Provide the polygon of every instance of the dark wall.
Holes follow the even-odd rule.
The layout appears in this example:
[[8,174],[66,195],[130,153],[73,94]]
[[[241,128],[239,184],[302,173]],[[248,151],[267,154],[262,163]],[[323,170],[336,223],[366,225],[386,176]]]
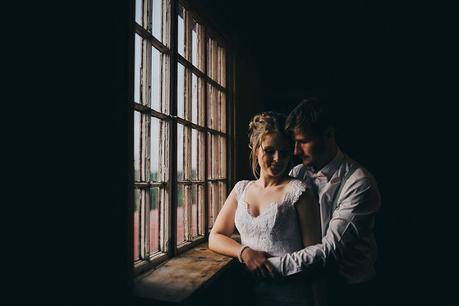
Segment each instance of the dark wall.
[[[18,36],[16,55],[21,58],[8,57],[9,61],[14,63],[14,70],[20,72],[13,88],[19,98],[14,104],[22,106],[21,117],[13,119],[15,138],[25,140],[12,147],[25,153],[28,162],[24,170],[19,167],[14,171],[19,175],[26,173],[35,182],[26,188],[20,187],[16,194],[20,196],[14,215],[23,210],[26,216],[19,224],[16,218],[11,218],[11,226],[21,246],[9,248],[14,260],[20,264],[13,268],[18,279],[6,281],[20,287],[13,295],[14,301],[21,305],[42,303],[61,305],[126,305],[128,296],[128,208],[126,204],[129,197],[128,170],[129,125],[128,106],[128,75],[129,21],[130,1],[79,2],[70,5],[45,3],[34,5],[24,18],[28,20],[26,29],[19,23],[14,32],[27,33],[27,38]],[[13,259],[4,263],[12,266]]]
[[[130,264],[128,254],[130,220],[127,204],[132,195],[128,179],[130,159],[127,148],[133,144],[129,142],[129,76],[130,72],[129,48],[133,48],[133,41],[129,38],[130,17],[133,1],[122,0],[91,3],[80,2],[69,8],[49,8],[40,16],[49,21],[33,42],[33,46],[42,46],[46,42],[50,48],[42,51],[37,49],[34,54],[40,57],[26,71],[38,72],[34,84],[39,89],[34,92],[20,91],[41,110],[34,113],[38,122],[30,129],[43,137],[30,137],[28,144],[35,148],[41,148],[36,170],[26,169],[31,173],[41,173],[34,187],[41,192],[48,190],[50,195],[32,200],[40,214],[34,215],[30,224],[34,224],[21,238],[33,236],[25,254],[35,253],[32,263],[26,265],[33,279],[28,287],[33,288],[36,295],[16,295],[17,300],[33,299],[39,294],[45,296],[48,304],[54,302],[69,305],[129,305]],[[261,89],[258,63],[254,60],[252,50],[228,31],[235,54],[237,107],[235,132],[237,137],[237,162],[234,170],[236,178],[249,177],[246,132],[250,112],[261,109]],[[67,25],[61,29],[49,32],[56,24]],[[220,26],[216,19],[215,28],[226,32],[226,28]],[[43,92],[43,96],[38,97],[38,91]],[[49,33],[49,38],[45,37],[43,33]],[[31,262],[27,257],[24,262]]]
[[[447,245],[453,231],[455,207],[448,205],[451,201],[444,191],[448,173],[443,173],[440,180],[432,178],[441,167],[450,173],[451,165],[442,165],[451,151],[450,140],[452,101],[457,98],[452,81],[455,77],[451,69],[455,63],[451,39],[457,27],[447,9],[429,2],[389,1],[297,1],[279,5],[266,5],[258,1],[236,1],[230,2],[201,1],[214,8],[215,18],[224,22],[229,30],[237,34],[237,41],[241,41],[252,50],[261,80],[262,110],[275,110],[287,113],[303,98],[310,95],[324,97],[331,103],[338,115],[336,125],[338,142],[342,150],[369,169],[377,179],[382,196],[382,208],[378,216],[376,232],[380,251],[378,266],[381,304],[426,304],[447,301],[452,293],[452,287],[445,282],[445,276],[453,273],[454,260],[450,251],[441,251],[441,244]],[[259,110],[246,106],[247,113]],[[238,108],[241,117],[249,115]],[[449,213],[442,209],[447,204]],[[244,145],[245,139],[237,138]]]

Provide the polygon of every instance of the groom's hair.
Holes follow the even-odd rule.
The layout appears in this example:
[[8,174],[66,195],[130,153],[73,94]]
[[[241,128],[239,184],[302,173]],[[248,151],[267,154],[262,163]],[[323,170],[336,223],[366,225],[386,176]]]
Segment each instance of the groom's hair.
[[326,130],[334,126],[332,116],[329,107],[325,101],[315,97],[309,97],[304,99],[291,111],[286,120],[285,129],[290,133],[297,129],[304,134],[308,134],[314,136],[323,136]]

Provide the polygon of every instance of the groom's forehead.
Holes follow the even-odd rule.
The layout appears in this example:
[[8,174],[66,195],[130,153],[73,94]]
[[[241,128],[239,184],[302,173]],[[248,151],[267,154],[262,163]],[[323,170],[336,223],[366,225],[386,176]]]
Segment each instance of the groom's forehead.
[[292,133],[291,136],[292,134],[293,139],[298,140],[305,139],[309,139],[313,137],[313,133],[311,131],[303,129],[297,128],[295,128]]

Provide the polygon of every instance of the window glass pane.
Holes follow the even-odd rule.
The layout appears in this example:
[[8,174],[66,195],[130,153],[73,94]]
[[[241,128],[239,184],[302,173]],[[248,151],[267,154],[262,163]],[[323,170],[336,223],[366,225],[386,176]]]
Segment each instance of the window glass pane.
[[198,207],[197,203],[198,197],[198,187],[195,183],[192,186],[192,214],[191,233],[192,237],[196,237],[198,234]]
[[220,151],[220,144],[219,140],[220,140],[218,135],[213,135],[213,142],[212,147],[214,159],[214,163],[212,167],[213,169],[213,177],[216,178],[221,178],[221,170],[222,166],[220,158],[221,158]]
[[226,79],[225,75],[226,71],[225,58],[225,49],[220,46],[218,46],[218,83],[223,86],[225,86]]
[[184,153],[184,129],[183,125],[179,124],[177,124],[177,180],[183,180],[184,178],[184,157],[183,159]]
[[152,47],[152,51],[151,74],[151,102],[152,108],[158,111],[161,111],[161,70],[162,72],[161,65],[161,52],[154,47]]
[[162,41],[162,34],[161,36],[162,30],[162,0],[153,0],[153,12],[152,17],[153,15],[152,26],[152,34],[160,41]]
[[221,95],[221,91],[215,88],[214,87],[215,97],[215,102],[216,106],[214,110],[213,108],[215,121],[214,123],[215,125],[214,129],[221,130],[221,101],[220,97]]
[[227,66],[226,57],[226,50],[224,49],[222,49],[222,62],[221,60],[222,66],[221,70],[222,74],[222,80],[221,85],[225,87],[226,87],[226,64]]
[[160,80],[158,83],[159,87],[160,85],[160,91],[159,89],[162,109],[161,110],[162,113],[169,114],[170,102],[169,88],[170,88],[169,79],[170,75],[169,73],[170,61],[170,57],[166,54],[161,54],[161,63],[160,67],[161,71],[161,76]]
[[198,110],[198,124],[204,127],[205,123],[205,99],[204,95],[205,91],[205,82],[202,78],[198,78],[197,86],[197,90]]
[[134,245],[134,261],[140,259],[140,224],[141,224],[140,220],[141,214],[140,216],[141,195],[141,193],[139,189],[135,189],[134,192],[134,235],[133,239]]
[[181,6],[179,4],[178,13],[178,44],[177,49],[178,47],[178,53],[184,57],[185,57],[185,9]]
[[198,166],[197,164],[198,170],[198,178],[199,180],[203,180],[205,179],[204,174],[205,176],[205,133],[203,132],[198,131],[198,140],[197,138],[198,143],[197,145],[198,149],[197,153],[198,159]]
[[219,136],[217,135],[213,135],[213,142],[212,147],[214,159],[214,163],[212,167],[213,169],[213,177],[216,178],[220,178],[220,170],[221,166],[220,161],[220,156],[219,151],[220,153],[219,140]]
[[198,23],[197,26],[197,68],[204,72],[205,70],[205,37],[204,26]]
[[205,225],[205,210],[206,206],[205,195],[205,185],[198,185],[197,203],[198,207],[198,225],[199,235],[205,235],[205,230],[206,232]]
[[209,199],[210,203],[209,208],[209,223],[210,227],[213,226],[213,225],[218,214],[219,201],[218,182],[211,182],[213,183],[209,183]]
[[192,64],[197,67],[198,67],[198,29],[199,25],[193,18],[191,22],[192,44]]
[[212,86],[213,85],[208,84],[208,103],[207,108],[208,126],[213,129],[217,129],[217,122],[218,118],[217,114],[218,100],[218,90]]
[[226,167],[227,163],[226,148],[226,138],[220,136],[220,162],[221,160],[220,166],[221,172],[220,170],[220,175],[222,178],[226,178]]
[[211,149],[212,139],[210,134],[208,134],[207,143],[207,154],[208,158],[206,163],[207,165],[207,177],[208,179],[212,178],[212,156],[212,151]]
[[217,72],[218,62],[218,51],[217,42],[215,39],[209,38],[208,43],[209,52],[208,57],[208,75],[215,81],[217,81],[217,76],[218,76]]
[[138,35],[136,33],[135,38],[135,57],[134,78],[134,99],[137,103],[141,103],[141,81],[142,51],[142,38]]
[[177,69],[177,104],[178,102],[177,109],[177,116],[182,117],[180,118],[185,118],[185,106],[184,108],[185,102],[185,70],[184,66],[179,63],[178,62]]
[[219,115],[218,111],[219,107],[219,101],[218,97],[219,93],[218,89],[214,88],[213,88],[211,96],[211,108],[212,128],[214,129],[218,129],[219,119]]
[[158,181],[159,179],[160,152],[161,124],[160,119],[153,117],[151,119],[151,137],[150,160],[150,181]]
[[185,208],[184,204],[185,198],[185,189],[183,184],[178,184],[177,191],[177,199],[178,203],[177,210],[177,231],[176,236],[177,240],[177,244],[179,244],[185,240],[185,217],[184,219],[185,214],[184,210]]
[[214,214],[213,216],[214,211],[213,192],[213,184],[214,183],[210,182],[207,184],[208,188],[208,204],[207,208],[208,214],[208,229],[211,229],[213,225],[214,221]]
[[184,176],[185,180],[190,180],[191,178],[191,160],[192,156],[191,147],[191,128],[185,125],[184,130],[184,142],[183,140],[184,148],[184,156],[183,154],[184,162]]
[[136,0],[135,3],[135,21],[140,25],[142,25],[142,5],[143,1],[141,0]]
[[212,178],[212,162],[213,158],[212,151],[212,134],[208,133],[207,136],[207,175],[208,178]]
[[159,218],[160,196],[160,190],[157,186],[153,188],[150,188],[150,193],[149,222],[149,245],[150,255],[158,251],[159,251]]
[[141,123],[141,114],[135,110],[134,115],[134,180],[136,181],[140,181],[141,177]]
[[221,182],[219,182],[219,193],[220,191],[219,197],[218,208],[218,212],[220,211],[224,203],[224,201],[226,198],[226,187],[225,183]]
[[224,92],[220,92],[220,129],[222,132],[226,132],[226,112],[227,114],[226,107],[226,96]]
[[207,75],[212,78],[213,78],[212,68],[213,50],[213,40],[210,36],[207,41],[207,47],[208,51],[207,58]]
[[197,180],[198,178],[198,131],[194,129],[192,129],[191,142],[191,179],[193,180]]
[[197,124],[198,122],[198,78],[193,72],[192,75],[192,100],[191,98],[192,105],[191,109],[192,115],[192,122]]

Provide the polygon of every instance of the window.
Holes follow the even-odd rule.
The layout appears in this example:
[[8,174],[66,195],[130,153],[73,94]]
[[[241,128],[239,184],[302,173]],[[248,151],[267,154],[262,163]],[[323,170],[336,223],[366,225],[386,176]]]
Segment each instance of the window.
[[133,162],[134,198],[131,204],[133,208],[133,256],[135,271],[139,272],[179,253],[205,239],[227,195],[229,138],[228,115],[230,111],[227,69],[228,50],[223,39],[208,26],[201,22],[198,15],[184,3],[174,0],[135,0],[134,62],[133,123]]

